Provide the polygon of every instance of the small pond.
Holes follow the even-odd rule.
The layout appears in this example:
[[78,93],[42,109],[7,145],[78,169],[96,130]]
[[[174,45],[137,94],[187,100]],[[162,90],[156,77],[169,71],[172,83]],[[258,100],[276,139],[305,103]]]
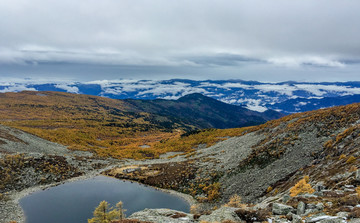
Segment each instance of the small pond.
[[134,182],[120,180],[103,176],[99,176],[85,180],[71,182],[33,193],[21,199],[20,204],[24,211],[26,216],[26,223],[87,223],[87,219],[92,217],[92,213],[101,201],[105,200],[113,206],[121,200],[124,204],[124,208],[127,209],[126,214],[128,216],[137,211],[147,208],[168,208],[185,212],[189,212],[189,204],[181,198]]

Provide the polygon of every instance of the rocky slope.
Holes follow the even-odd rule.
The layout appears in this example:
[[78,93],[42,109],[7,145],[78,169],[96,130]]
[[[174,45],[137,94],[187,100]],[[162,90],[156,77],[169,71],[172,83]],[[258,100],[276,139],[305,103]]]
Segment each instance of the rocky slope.
[[[235,194],[241,197],[241,203],[258,204],[255,206],[242,204],[243,213],[237,213],[244,221],[251,211],[268,210],[268,217],[279,222],[285,222],[289,221],[300,222],[302,218],[308,222],[342,222],[344,218],[360,218],[358,187],[360,184],[360,149],[360,104],[350,105],[292,115],[258,126],[249,128],[237,137],[227,139],[210,147],[200,145],[193,154],[187,155],[185,160],[180,159],[176,162],[147,166],[141,166],[135,171],[130,173],[112,170],[106,173],[121,178],[126,178],[135,180],[159,187],[174,189],[193,195],[200,203],[196,208],[195,213],[204,215],[209,213],[211,207],[227,204]],[[304,185],[310,185],[305,194],[291,194],[290,189],[295,187],[304,178]],[[288,214],[287,219],[279,217]]]

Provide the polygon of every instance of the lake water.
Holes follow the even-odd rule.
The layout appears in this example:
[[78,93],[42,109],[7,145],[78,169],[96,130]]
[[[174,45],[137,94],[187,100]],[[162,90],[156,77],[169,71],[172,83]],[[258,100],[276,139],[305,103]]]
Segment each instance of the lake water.
[[87,223],[87,219],[91,218],[94,210],[101,201],[105,200],[113,206],[121,200],[124,204],[124,208],[127,209],[126,214],[128,216],[134,212],[148,208],[168,208],[185,212],[189,212],[189,204],[181,198],[140,184],[128,181],[124,181],[104,176],[98,176],[90,179],[72,182],[53,187],[43,191],[36,192],[25,197],[20,200],[20,204],[24,211],[26,216],[26,223]]

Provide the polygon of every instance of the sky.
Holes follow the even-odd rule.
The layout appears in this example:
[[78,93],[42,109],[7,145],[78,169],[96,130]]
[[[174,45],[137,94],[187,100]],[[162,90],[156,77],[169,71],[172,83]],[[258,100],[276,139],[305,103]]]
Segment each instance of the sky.
[[296,81],[360,81],[360,1],[356,0],[184,0],[86,0],[82,1],[66,0],[0,0],[0,80],[15,78],[56,79],[66,79],[78,81],[86,81],[106,79],[170,79],[177,78],[203,80],[208,79],[236,79],[274,82],[291,80]]

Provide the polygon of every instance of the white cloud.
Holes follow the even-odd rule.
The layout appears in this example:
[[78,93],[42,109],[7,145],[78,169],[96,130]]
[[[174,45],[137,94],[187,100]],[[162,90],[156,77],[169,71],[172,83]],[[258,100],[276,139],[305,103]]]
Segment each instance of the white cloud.
[[72,86],[65,84],[56,84],[55,87],[61,89],[65,90],[70,93],[74,93],[78,94],[79,92],[79,91],[78,87],[74,86]]
[[37,90],[33,88],[29,88],[24,85],[21,85],[18,84],[10,86],[3,88],[5,89],[0,90],[1,93],[12,92],[30,91],[37,91]]
[[246,106],[248,109],[260,112],[263,112],[267,110],[267,108],[263,106],[260,105],[262,101],[260,99],[256,100],[254,99],[250,99],[248,100],[247,101],[247,106]]
[[304,56],[306,57],[285,57],[271,58],[267,59],[268,62],[276,65],[283,66],[298,67],[304,65],[324,66],[325,67],[338,67],[340,68],[345,67],[345,64],[339,61],[331,59],[325,58],[327,57],[313,56],[308,57]]
[[341,95],[345,95],[360,94],[360,88],[346,86],[332,85],[311,84],[310,84],[296,84],[295,86],[300,90],[304,90],[309,92],[315,95],[316,96],[322,96],[328,93],[334,92],[339,93],[341,93]]
[[285,84],[281,85],[273,84],[264,84],[260,85],[254,85],[253,88],[256,89],[260,90],[262,92],[278,92],[278,93],[286,95],[291,96],[293,95],[293,91],[296,91],[297,89],[296,87]]

